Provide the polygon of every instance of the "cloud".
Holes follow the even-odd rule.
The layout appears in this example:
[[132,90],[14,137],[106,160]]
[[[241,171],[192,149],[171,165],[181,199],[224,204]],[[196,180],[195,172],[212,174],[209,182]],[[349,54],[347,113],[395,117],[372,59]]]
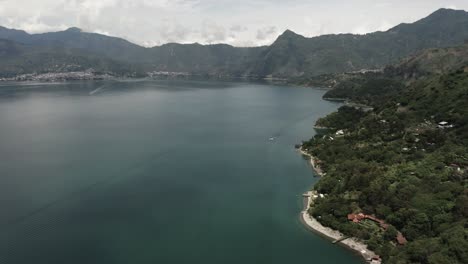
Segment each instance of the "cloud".
[[248,30],[249,29],[245,26],[237,24],[238,25],[234,25],[230,27],[230,31],[237,32],[244,32]]
[[277,33],[277,29],[276,26],[268,26],[270,27],[265,27],[257,30],[256,39],[262,41],[269,39],[271,36]]
[[392,24],[387,21],[383,21],[379,24],[381,25],[374,30],[379,31],[386,31],[390,29],[396,25],[394,25]]
[[458,10],[456,9],[458,9],[456,5],[447,5],[449,6],[445,6],[445,8],[450,9]]
[[227,39],[227,35],[226,30],[224,27],[219,25],[215,22],[211,20],[205,20],[203,23],[201,31],[201,35],[204,40],[209,44],[218,43],[225,41]]
[[468,0],[416,0],[412,1],[402,0],[364,0],[348,1],[331,0],[327,1],[293,0],[288,1],[278,0],[114,0],[0,0],[0,25],[11,28],[22,29],[32,33],[63,30],[69,27],[78,27],[89,32],[99,32],[114,36],[125,38],[142,45],[158,45],[170,42],[192,43],[198,42],[203,44],[225,42],[232,45],[251,46],[268,44],[275,39],[280,32],[289,29],[307,36],[314,36],[322,34],[355,32],[362,34],[377,30],[383,30],[403,22],[414,22],[441,7],[468,9]]
[[[181,24],[176,21],[170,20],[165,20],[159,28],[158,26],[158,31],[160,38],[164,40],[164,42],[184,42],[188,40],[189,40],[189,38],[193,33],[193,29],[192,29]],[[162,43],[156,43],[159,44],[164,44]]]

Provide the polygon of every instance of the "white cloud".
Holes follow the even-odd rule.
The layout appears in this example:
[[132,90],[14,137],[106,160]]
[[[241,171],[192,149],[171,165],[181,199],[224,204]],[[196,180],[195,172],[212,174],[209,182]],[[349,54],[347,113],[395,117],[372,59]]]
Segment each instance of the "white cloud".
[[237,24],[238,25],[234,25],[230,27],[230,31],[237,32],[244,32],[248,30],[249,29],[245,26]]
[[273,35],[277,33],[277,28],[274,26],[268,26],[270,27],[265,27],[257,30],[256,39],[262,41],[266,40],[272,37],[272,35]]
[[205,20],[202,25],[201,31],[201,35],[205,41],[206,43],[210,44],[224,42],[227,38],[227,34],[226,29],[222,26],[217,24],[215,21],[211,20]]
[[392,24],[387,21],[382,21],[379,26],[374,30],[379,31],[386,31],[395,26],[395,25]]
[[427,15],[441,7],[468,9],[468,1],[464,0],[355,0],[351,1],[337,0],[319,1],[299,0],[163,0],[32,0],[0,0],[0,25],[12,28],[23,29],[32,33],[61,30],[75,26],[90,32],[97,32],[125,38],[143,45],[158,45],[169,42],[188,42],[211,43],[225,42],[229,44],[246,46],[270,44],[286,28],[309,37],[323,34],[352,32],[362,34],[378,30],[385,30],[402,22],[412,22]]

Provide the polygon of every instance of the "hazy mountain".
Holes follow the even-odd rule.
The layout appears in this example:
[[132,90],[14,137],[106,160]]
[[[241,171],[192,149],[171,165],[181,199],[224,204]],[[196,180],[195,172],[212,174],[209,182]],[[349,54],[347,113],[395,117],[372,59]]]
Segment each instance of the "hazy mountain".
[[226,75],[241,76],[248,73],[245,68],[258,58],[260,53],[266,47],[246,48],[238,48],[224,44],[211,45],[189,44],[176,44],[172,43],[157,47],[152,48],[153,61],[150,68],[165,71],[173,71],[197,73],[216,75]]
[[427,17],[411,24],[401,24],[385,32],[377,32],[364,35],[340,34],[306,38],[288,30],[281,35],[273,44],[267,47],[238,48],[223,44],[213,45],[187,44],[168,44],[151,48],[142,47],[122,39],[94,33],[86,33],[74,27],[64,31],[39,34],[31,34],[21,31],[0,27],[0,39],[5,39],[24,44],[31,48],[61,47],[60,52],[75,54],[78,49],[80,54],[102,59],[110,59],[116,62],[138,64],[147,71],[160,71],[187,72],[197,74],[240,76],[248,75],[262,77],[270,76],[279,77],[308,76],[373,68],[380,68],[388,64],[394,63],[403,57],[424,49],[459,45],[468,39],[468,13],[464,11],[441,9]]
[[101,56],[95,56],[89,53],[76,49],[65,48],[59,45],[41,46],[33,46],[8,40],[0,40],[0,77],[11,77],[22,74],[33,73],[65,72],[78,71],[84,71],[92,68],[95,72],[110,73],[123,76],[133,75],[142,75],[144,72],[141,66],[114,60]]
[[406,87],[416,81],[428,78],[434,78],[438,76],[459,70],[468,72],[468,43],[457,47],[431,49],[425,50],[402,60],[398,63],[386,67],[383,72],[376,73],[356,74],[341,74],[329,77],[335,79],[337,84],[323,96],[326,98],[334,98],[349,99],[353,101],[358,101],[362,103],[377,102],[384,103],[389,96],[396,96],[402,92]]
[[26,44],[37,46],[48,46],[52,45],[59,46],[70,49],[80,49],[92,53],[123,61],[140,61],[143,59],[147,58],[147,49],[129,42],[123,39],[94,33],[83,32],[77,28],[71,28],[64,31],[38,34],[28,34],[24,31],[10,30],[4,28],[0,30],[0,39],[7,39]]
[[441,74],[445,72],[449,72],[464,67],[468,66],[468,43],[463,45],[455,47],[445,48],[428,49],[418,53],[414,56],[403,59],[400,63],[386,67],[384,72],[388,75],[395,76],[399,76],[406,80],[413,80],[425,76],[433,74]]
[[299,76],[305,74],[316,75],[328,73],[380,68],[385,65],[395,63],[400,59],[418,51],[429,48],[454,46],[462,44],[468,37],[468,12],[445,9],[440,9],[428,17],[411,24],[401,24],[385,32],[379,32],[363,35],[342,34],[338,35],[327,35],[311,38],[305,38],[288,30],[276,40],[261,56],[253,71],[265,75],[270,74],[286,76]]

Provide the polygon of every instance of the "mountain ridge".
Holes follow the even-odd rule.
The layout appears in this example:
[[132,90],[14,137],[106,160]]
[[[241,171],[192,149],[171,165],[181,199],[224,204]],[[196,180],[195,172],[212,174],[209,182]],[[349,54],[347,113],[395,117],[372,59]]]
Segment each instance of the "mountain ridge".
[[78,28],[70,28],[64,31],[30,34],[24,31],[0,27],[0,39],[6,39],[28,45],[34,48],[46,46],[61,46],[66,53],[72,53],[80,50],[81,54],[113,60],[125,64],[139,64],[141,68],[148,72],[154,71],[183,72],[190,74],[204,75],[221,77],[225,76],[238,77],[247,76],[259,78],[270,77],[288,78],[302,76],[314,76],[324,74],[381,68],[396,62],[402,58],[424,49],[459,45],[468,39],[468,13],[462,10],[440,9],[427,17],[410,24],[403,23],[386,31],[370,33],[364,35],[344,34],[331,34],[308,38],[287,29],[270,46],[250,47],[236,47],[226,44],[203,45],[198,43],[186,44],[170,43],[152,47],[143,47],[124,39],[95,33],[84,32]]

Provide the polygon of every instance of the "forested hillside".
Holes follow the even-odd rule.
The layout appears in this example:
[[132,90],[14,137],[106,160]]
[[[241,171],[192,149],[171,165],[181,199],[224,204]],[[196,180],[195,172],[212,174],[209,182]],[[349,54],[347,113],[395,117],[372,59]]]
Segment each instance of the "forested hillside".
[[[368,104],[374,108],[370,111],[365,112],[356,107],[346,106],[318,121],[319,125],[328,127],[329,131],[324,135],[318,135],[303,144],[303,148],[315,156],[322,169],[326,174],[314,188],[325,197],[317,199],[309,212],[323,224],[366,241],[369,247],[383,257],[384,263],[468,263],[468,82],[467,45],[461,47],[426,51],[415,57],[406,59],[404,63],[390,67],[392,71],[383,77],[362,75],[343,91],[347,92],[340,95]],[[368,221],[357,223],[348,220],[348,214],[370,214],[384,221],[390,226],[384,230]],[[395,239],[399,231],[409,242],[400,246]]]
[[357,102],[368,104],[380,105],[390,95],[396,96],[405,88],[405,84],[409,84],[415,81],[454,71],[461,69],[468,64],[468,44],[460,46],[447,48],[430,49],[422,51],[411,57],[405,58],[400,62],[394,65],[387,66],[382,72],[374,72],[358,74],[341,74],[325,76],[322,78],[326,81],[334,80],[336,83],[331,90],[324,95],[324,98],[333,98],[348,99]]

